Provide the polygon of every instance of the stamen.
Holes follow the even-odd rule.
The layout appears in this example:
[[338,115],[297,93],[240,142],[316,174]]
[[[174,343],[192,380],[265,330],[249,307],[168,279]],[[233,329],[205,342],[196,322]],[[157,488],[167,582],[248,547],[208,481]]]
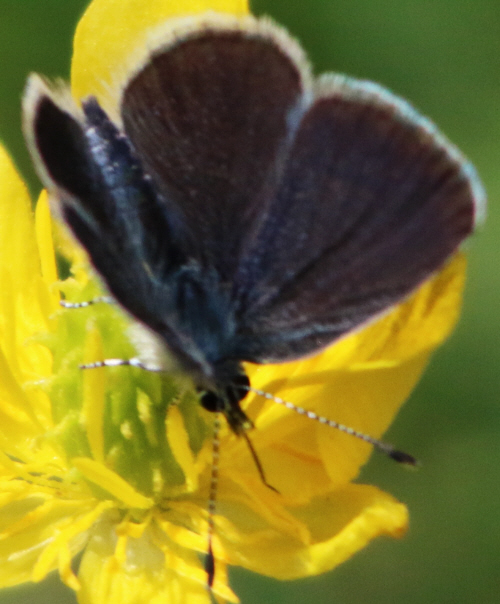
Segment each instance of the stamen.
[[396,449],[391,445],[345,425],[317,414],[315,412],[305,409],[268,392],[258,389],[253,388],[249,386],[247,390],[283,406],[292,411],[347,434],[370,444],[378,450],[397,462],[411,466],[418,466],[419,462],[412,456],[402,451]]

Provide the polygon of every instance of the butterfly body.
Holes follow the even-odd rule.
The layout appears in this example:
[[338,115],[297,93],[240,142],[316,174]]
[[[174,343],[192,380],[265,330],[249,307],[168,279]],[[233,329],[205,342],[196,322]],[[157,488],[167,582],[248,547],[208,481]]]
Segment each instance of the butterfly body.
[[80,109],[62,100],[38,77],[31,78],[25,101],[25,131],[41,177],[65,222],[83,246],[111,294],[127,311],[157,336],[200,390],[203,407],[224,413],[232,430],[239,434],[252,425],[239,406],[249,387],[241,363],[285,362],[316,352],[387,311],[442,266],[472,230],[482,194],[470,164],[430,124],[403,101],[375,85],[334,75],[313,80],[298,44],[265,19],[229,20],[211,16],[201,28],[197,22],[154,49],[125,85],[120,98],[120,124],[112,121],[94,97],[84,100]]

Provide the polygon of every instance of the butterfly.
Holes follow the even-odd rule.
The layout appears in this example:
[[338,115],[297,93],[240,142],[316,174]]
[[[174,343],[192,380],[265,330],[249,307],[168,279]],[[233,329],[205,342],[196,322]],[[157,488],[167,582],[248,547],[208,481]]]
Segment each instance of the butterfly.
[[240,406],[251,385],[241,363],[282,363],[314,354],[392,308],[441,267],[472,231],[482,204],[482,190],[472,165],[423,117],[406,102],[376,84],[331,73],[315,78],[300,46],[285,31],[265,18],[234,18],[208,13],[205,19],[182,19],[148,51],[124,84],[118,101],[118,117],[112,120],[94,96],[81,100],[81,107],[37,75],[30,77],[24,100],[24,129],[37,171],[57,211],[84,249],[113,298],[134,318],[150,330],[198,388],[203,408],[222,413],[235,434],[244,434],[252,424]]

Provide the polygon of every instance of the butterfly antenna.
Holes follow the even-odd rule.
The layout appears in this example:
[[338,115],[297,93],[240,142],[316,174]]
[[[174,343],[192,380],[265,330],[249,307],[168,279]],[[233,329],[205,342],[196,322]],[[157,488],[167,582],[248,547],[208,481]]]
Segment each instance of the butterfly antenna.
[[403,464],[414,467],[419,465],[418,459],[404,452],[394,448],[393,446],[343,424],[317,414],[315,412],[305,409],[268,392],[258,389],[253,388],[249,386],[247,389],[257,395],[277,403],[301,415],[305,416],[322,424],[336,429],[344,433],[364,441],[370,444],[375,448],[397,462]]
[[207,576],[207,586],[211,590],[214,582],[215,574],[215,560],[213,552],[214,519],[216,511],[217,495],[219,479],[220,443],[220,429],[221,425],[219,413],[216,413],[214,418],[213,429],[212,454],[212,461],[210,483],[208,506],[208,535],[207,552],[204,565]]

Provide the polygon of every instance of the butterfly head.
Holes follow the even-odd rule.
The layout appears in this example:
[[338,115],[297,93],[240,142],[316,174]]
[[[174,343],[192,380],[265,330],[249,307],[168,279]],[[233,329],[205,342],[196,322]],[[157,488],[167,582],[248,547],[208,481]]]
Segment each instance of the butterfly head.
[[252,423],[241,408],[240,403],[247,395],[250,385],[249,379],[243,370],[240,364],[233,361],[226,361],[219,364],[215,367],[215,381],[212,386],[198,388],[200,395],[200,403],[204,409],[216,413],[222,413],[226,419],[231,429],[235,434],[240,435],[253,427]]

